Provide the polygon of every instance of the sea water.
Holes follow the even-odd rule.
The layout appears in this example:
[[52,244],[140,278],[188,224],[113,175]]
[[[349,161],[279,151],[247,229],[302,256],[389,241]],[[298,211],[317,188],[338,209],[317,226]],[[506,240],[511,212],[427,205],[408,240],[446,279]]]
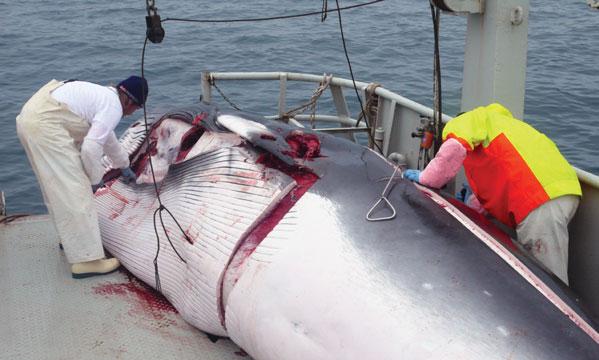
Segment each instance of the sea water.
[[[24,102],[40,87],[51,79],[81,79],[103,84],[114,84],[132,74],[140,74],[145,31],[146,2],[129,0],[100,2],[78,0],[24,1],[0,1],[0,121],[3,138],[0,142],[0,190],[6,193],[9,213],[46,213],[36,180],[16,135],[15,118]],[[170,20],[163,23],[166,37],[161,44],[147,43],[144,61],[144,72],[150,84],[149,111],[158,111],[197,102],[201,93],[200,80],[202,71],[285,71],[318,74],[328,73],[345,78],[350,77],[342,45],[337,14],[331,12],[323,23],[319,15],[275,21],[220,23],[187,23]],[[564,0],[557,2],[531,0],[529,26],[525,120],[553,139],[569,161],[584,170],[599,174],[599,72],[597,67],[599,50],[599,12],[589,9],[584,0]],[[381,3],[342,12],[342,22],[348,51],[356,80],[379,83],[390,90],[427,106],[432,106],[433,31],[429,3],[425,0],[387,0]],[[186,18],[205,20],[259,18],[319,11],[323,1],[271,0],[235,1],[158,1],[154,2],[163,19]],[[453,116],[459,111],[466,17],[441,14],[441,56],[444,112]],[[276,112],[276,101],[262,102],[255,92],[229,85],[222,86],[240,107],[256,112]],[[139,112],[123,121],[117,130],[118,135],[139,116]],[[355,5],[364,1],[338,1],[342,6]],[[226,108],[227,104],[215,94],[214,100]],[[335,8],[335,1],[328,1],[329,9]]]

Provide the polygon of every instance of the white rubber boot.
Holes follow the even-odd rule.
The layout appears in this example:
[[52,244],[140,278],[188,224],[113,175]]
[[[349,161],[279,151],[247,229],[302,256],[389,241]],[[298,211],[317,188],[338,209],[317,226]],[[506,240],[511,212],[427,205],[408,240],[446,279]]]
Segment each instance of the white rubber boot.
[[72,277],[78,279],[85,278],[98,275],[102,275],[110,273],[118,269],[121,263],[115,258],[112,258],[106,259],[101,259],[85,262],[76,263],[71,266]]

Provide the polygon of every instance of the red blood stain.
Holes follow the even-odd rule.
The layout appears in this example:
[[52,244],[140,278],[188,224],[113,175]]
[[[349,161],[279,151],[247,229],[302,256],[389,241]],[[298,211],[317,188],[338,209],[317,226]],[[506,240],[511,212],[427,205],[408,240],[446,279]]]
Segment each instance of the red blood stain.
[[[309,169],[305,167],[295,165],[291,166],[286,164],[276,157],[269,153],[265,153],[260,156],[256,162],[278,170],[293,178],[296,183],[296,185],[276,206],[261,222],[256,225],[242,241],[242,244],[233,258],[229,263],[227,267],[238,267],[252,254],[257,247],[296,203],[319,178]],[[219,306],[219,316],[222,324],[224,325],[224,305],[222,302],[223,298],[224,282],[221,281],[220,285]]]
[[297,170],[297,172],[288,175],[293,177],[297,184],[277,205],[257,226],[253,228],[246,238],[243,246],[240,250],[244,251],[244,257],[248,257],[260,243],[272,230],[311,186],[318,180],[318,177],[314,174],[305,170]]
[[129,204],[129,200],[118,192],[111,188],[110,187],[110,192],[113,197],[117,199],[123,203],[125,204]]
[[148,286],[137,279],[127,272],[129,278],[127,282],[119,283],[107,283],[92,287],[95,294],[107,297],[112,296],[116,296],[124,298],[128,300],[133,300],[137,308],[148,314],[153,318],[157,320],[163,320],[166,313],[178,313],[178,311],[170,304],[166,298]]
[[264,174],[263,172],[249,171],[236,171],[235,169],[231,169],[232,171],[232,175],[239,177],[249,178],[254,179],[264,179]]
[[193,245],[193,242],[194,236],[191,235],[190,230],[191,229],[188,229],[184,231],[184,236],[186,240],[188,243]]
[[206,112],[202,112],[196,116],[192,122],[192,125],[197,125],[202,121],[205,119],[208,114]]
[[[201,127],[195,126],[191,128],[182,136],[181,141],[180,149],[176,159],[176,163],[184,159],[205,131]],[[196,124],[194,119],[194,125]],[[198,115],[196,119],[200,116]]]
[[320,141],[317,135],[313,134],[306,134],[300,131],[292,131],[286,138],[286,140],[289,145],[291,149],[290,151],[284,151],[283,153],[292,157],[297,158],[309,159],[317,157],[320,155]]

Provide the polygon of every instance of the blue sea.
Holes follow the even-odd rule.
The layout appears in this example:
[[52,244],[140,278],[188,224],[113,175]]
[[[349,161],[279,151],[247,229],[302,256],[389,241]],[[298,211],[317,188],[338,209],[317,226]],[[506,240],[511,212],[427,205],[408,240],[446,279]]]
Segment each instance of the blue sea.
[[[24,103],[36,90],[50,80],[75,78],[103,84],[113,84],[130,75],[140,73],[145,30],[146,2],[129,0],[100,2],[77,0],[23,1],[0,1],[0,121],[3,137],[0,143],[0,190],[6,193],[8,213],[46,213],[38,185],[15,133],[15,118]],[[165,21],[166,36],[161,44],[148,43],[144,61],[145,74],[150,84],[149,111],[183,106],[197,101],[201,93],[200,82],[201,71],[286,71],[318,74],[329,73],[349,79],[349,72],[342,46],[337,14],[332,12],[323,23],[318,15],[294,19],[248,23],[189,23]],[[563,0],[550,3],[539,0],[531,0],[530,8],[525,113],[525,120],[553,139],[570,162],[582,169],[599,175],[599,35],[599,12],[588,8],[585,0]],[[432,106],[433,33],[429,2],[424,0],[388,0],[381,3],[342,12],[342,17],[347,46],[356,80],[379,83],[391,90],[427,106]],[[312,0],[194,1],[190,0],[166,1],[156,0],[156,6],[162,18],[225,19],[256,18],[320,11],[323,1]],[[442,14],[441,19],[441,53],[444,112],[454,116],[459,109],[466,23],[465,17]],[[270,114],[276,110],[274,101],[260,104],[261,94],[223,84],[223,89],[243,108]],[[121,122],[116,135],[140,115],[135,114]],[[339,3],[345,7],[363,2],[344,0]],[[335,1],[329,1],[329,8],[335,7]]]

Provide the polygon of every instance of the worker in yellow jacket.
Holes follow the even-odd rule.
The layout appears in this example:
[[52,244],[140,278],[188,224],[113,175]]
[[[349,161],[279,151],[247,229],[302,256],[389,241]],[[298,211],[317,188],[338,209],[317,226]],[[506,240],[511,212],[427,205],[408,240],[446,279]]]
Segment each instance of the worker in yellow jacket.
[[405,170],[404,177],[430,187],[440,188],[456,175],[462,164],[473,194],[467,203],[474,208],[480,207],[504,224],[516,230],[517,240],[527,252],[568,285],[568,224],[574,215],[580,200],[581,188],[574,169],[561,154],[555,144],[547,137],[524,122],[514,118],[505,107],[496,103],[461,114],[447,123],[442,133],[443,143],[435,157],[424,170]]

